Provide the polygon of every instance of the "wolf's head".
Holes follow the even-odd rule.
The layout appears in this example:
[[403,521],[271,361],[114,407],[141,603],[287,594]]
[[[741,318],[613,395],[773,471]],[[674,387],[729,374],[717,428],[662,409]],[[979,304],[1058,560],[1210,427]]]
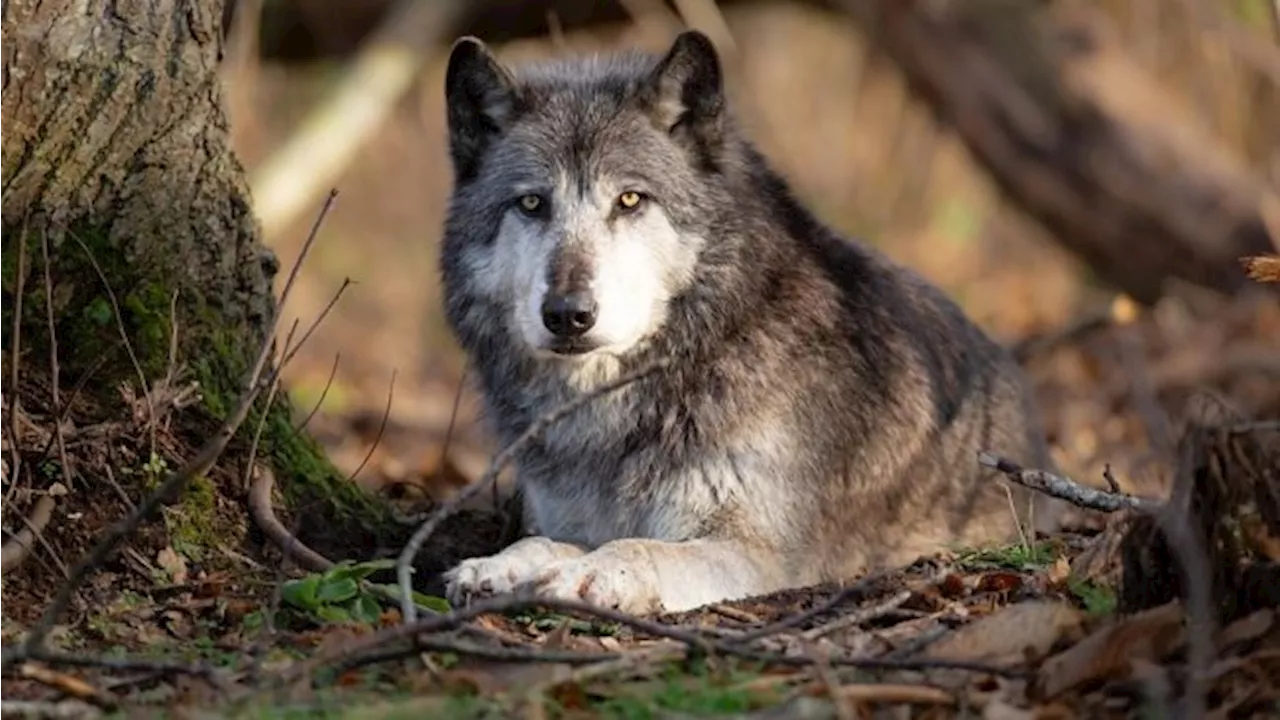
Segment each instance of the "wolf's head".
[[501,328],[516,335],[534,356],[566,359],[625,355],[662,328],[670,300],[690,286],[713,208],[726,206],[725,191],[706,179],[715,172],[726,130],[721,68],[714,47],[704,35],[686,31],[663,57],[630,53],[529,66],[514,72],[500,65],[480,41],[468,37],[455,42],[446,73],[447,118],[455,184],[447,220],[442,261],[449,313],[462,335]]

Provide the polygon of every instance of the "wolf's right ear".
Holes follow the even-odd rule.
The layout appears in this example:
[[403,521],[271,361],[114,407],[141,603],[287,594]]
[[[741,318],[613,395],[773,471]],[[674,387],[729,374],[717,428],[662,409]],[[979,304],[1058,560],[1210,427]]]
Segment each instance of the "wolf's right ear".
[[714,45],[706,35],[694,30],[687,30],[678,35],[666,55],[658,64],[650,76],[647,85],[647,102],[650,114],[661,127],[672,133],[690,133],[697,143],[705,146],[720,142],[723,110],[725,105],[721,63]]
[[455,40],[448,62],[445,81],[445,89],[450,150],[456,173],[462,178],[469,177],[476,172],[480,158],[493,138],[504,130],[516,111],[516,92],[513,77],[496,60],[481,40],[468,36]]

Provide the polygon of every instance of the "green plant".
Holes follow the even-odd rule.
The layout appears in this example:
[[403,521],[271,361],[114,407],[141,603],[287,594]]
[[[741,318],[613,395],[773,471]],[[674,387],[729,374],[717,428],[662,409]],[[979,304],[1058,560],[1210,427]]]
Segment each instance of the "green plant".
[[1117,598],[1113,588],[1073,576],[1068,579],[1067,583],[1069,591],[1080,600],[1088,614],[1096,616],[1106,616],[1114,613],[1117,605]]
[[[367,578],[375,572],[394,567],[395,560],[385,559],[355,564],[345,561],[321,573],[314,573],[302,578],[285,582],[281,598],[287,605],[314,621],[324,624],[374,624],[382,613],[378,597],[397,597],[399,587],[368,582]],[[447,612],[451,609],[444,599],[413,592],[414,601],[419,605],[438,612]]]

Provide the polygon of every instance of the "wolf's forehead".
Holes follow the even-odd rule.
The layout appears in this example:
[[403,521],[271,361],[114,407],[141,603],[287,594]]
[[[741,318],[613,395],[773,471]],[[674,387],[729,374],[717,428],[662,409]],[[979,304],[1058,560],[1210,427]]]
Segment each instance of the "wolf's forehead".
[[575,88],[543,95],[511,129],[502,145],[500,165],[512,181],[535,184],[556,178],[570,178],[578,186],[620,180],[622,176],[657,177],[672,165],[675,150],[640,109],[616,95],[592,95]]

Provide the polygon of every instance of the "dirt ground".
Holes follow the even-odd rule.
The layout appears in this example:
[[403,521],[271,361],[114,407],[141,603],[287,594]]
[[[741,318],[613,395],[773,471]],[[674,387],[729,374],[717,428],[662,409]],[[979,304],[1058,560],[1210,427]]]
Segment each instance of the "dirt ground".
[[[413,646],[394,632],[401,618],[348,568],[309,575],[283,556],[246,515],[241,434],[228,458],[201,482],[219,487],[203,506],[170,507],[88,582],[50,638],[62,656],[5,671],[4,709],[46,716],[425,717],[950,717],[1167,717],[1189,686],[1216,718],[1280,715],[1280,617],[1264,589],[1222,614],[1216,633],[1185,619],[1181,590],[1135,591],[1170,562],[1155,555],[1125,561],[1135,515],[1078,512],[1067,532],[1002,548],[957,548],[846,588],[810,588],[642,622],[564,607],[507,607],[485,614],[449,615]],[[753,136],[823,219],[915,267],[954,296],[992,334],[1017,349],[1032,380],[1061,473],[1097,488],[1161,499],[1187,467],[1186,440],[1197,424],[1255,425],[1262,467],[1247,453],[1206,451],[1223,485],[1250,483],[1280,461],[1274,422],[1280,415],[1280,305],[1264,294],[1222,299],[1184,287],[1146,311],[1094,284],[1077,263],[999,198],[957,141],[929,120],[883,61],[867,60],[863,40],[819,12],[765,3],[739,8],[725,19],[745,54],[736,95]],[[494,449],[477,421],[477,400],[463,379],[464,363],[440,318],[435,256],[448,178],[440,94],[443,55],[348,171],[283,321],[314,319],[346,277],[355,282],[285,373],[285,389],[329,456],[362,487],[391,501],[408,533],[428,511],[483,474]],[[69,485],[87,511],[55,518],[21,567],[3,576],[5,653],[38,619],[54,590],[107,526],[137,504],[164,468],[188,458],[217,424],[213,418],[175,411],[172,423],[145,423],[136,398],[122,390],[119,404],[76,407],[64,432],[77,479],[66,480],[55,461],[48,379],[33,367],[22,373],[22,416],[14,422],[6,391],[4,425],[17,422],[24,454],[37,447],[43,489],[7,483],[3,527],[14,532],[53,482]],[[251,171],[279,146],[334,77],[334,67],[266,65],[227,80],[237,151]],[[478,497],[434,535],[422,552],[427,573],[503,541],[502,492]],[[1238,533],[1258,567],[1280,562],[1280,543],[1251,520]],[[633,26],[567,36],[570,48],[654,42]],[[268,240],[286,268],[298,253],[311,216]],[[363,555],[338,557],[346,537],[325,546],[332,560],[387,560],[399,547],[362,548]],[[552,52],[541,38],[498,48],[508,58]],[[238,532],[212,540],[202,531],[211,517]],[[385,567],[369,567],[367,578],[394,584]],[[1196,655],[1207,632],[1214,652],[1208,662]]]

